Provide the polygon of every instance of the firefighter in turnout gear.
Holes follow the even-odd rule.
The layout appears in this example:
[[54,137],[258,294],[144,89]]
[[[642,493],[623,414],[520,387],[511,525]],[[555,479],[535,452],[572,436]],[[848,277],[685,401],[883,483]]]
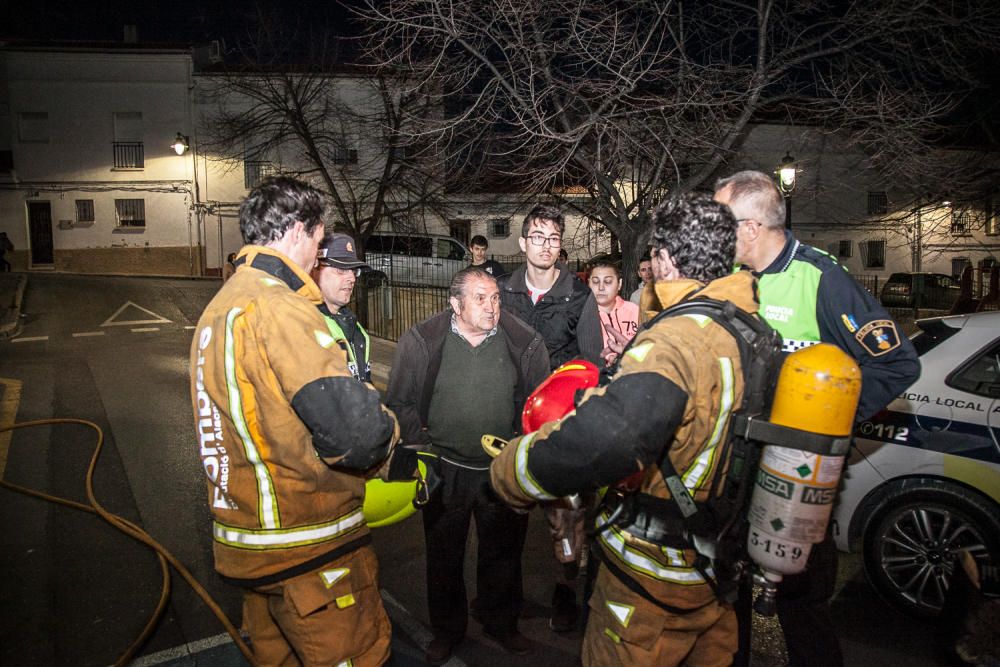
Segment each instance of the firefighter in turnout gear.
[[318,308],[322,297],[310,275],[323,232],[323,195],[304,183],[288,178],[274,178],[253,189],[240,208],[240,228],[246,245],[238,254],[235,273],[210,302],[198,322],[191,351],[191,385],[195,419],[213,519],[215,567],[225,580],[244,589],[244,622],[258,665],[381,665],[389,658],[391,627],[379,595],[376,559],[362,511],[366,478],[383,466],[399,436],[394,415],[380,404],[377,390],[351,376],[344,349],[337,344]]
[[[710,500],[728,466],[727,434],[732,410],[743,402],[744,379],[739,346],[728,330],[706,315],[665,315],[641,330],[623,353],[609,383],[582,393],[574,412],[510,443],[492,463],[491,482],[498,495],[517,509],[614,484],[628,477],[641,477],[637,488],[645,506],[657,512],[664,506],[674,506],[674,496],[702,503]],[[657,535],[637,529],[638,520],[609,521],[607,505],[598,515],[598,540],[602,561],[592,598],[582,653],[583,665],[728,665],[736,648],[736,617],[730,604],[718,600],[698,553],[681,531]],[[663,308],[701,298],[725,302],[746,313],[756,313],[755,280],[748,272],[732,274],[736,224],[728,209],[703,195],[688,195],[667,201],[655,212],[651,254],[655,285],[648,297]]]
[[[785,227],[785,200],[769,175],[754,171],[743,171],[718,181],[714,199],[728,206],[738,220],[736,262],[750,269],[757,278],[761,317],[782,335],[784,352],[791,352],[823,342],[835,345],[853,358],[861,369],[862,389],[856,417],[860,420],[872,417],[918,378],[921,366],[913,346],[882,306],[828,254],[797,241]],[[777,606],[791,667],[840,667],[843,658],[830,614],[829,601],[833,594],[837,575],[837,552],[831,536],[813,547],[805,573],[785,578],[778,587]],[[736,665],[750,664],[750,592],[748,588],[737,606],[740,618],[740,648]]]

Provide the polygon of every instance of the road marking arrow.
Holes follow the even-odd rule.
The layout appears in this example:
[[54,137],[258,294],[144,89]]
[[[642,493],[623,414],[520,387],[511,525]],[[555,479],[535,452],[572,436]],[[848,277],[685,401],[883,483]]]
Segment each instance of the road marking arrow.
[[[143,324],[165,324],[172,323],[172,321],[150,310],[140,306],[130,301],[128,301],[122,306],[102,324],[99,326],[129,326]],[[139,319],[116,321],[117,318],[129,307],[137,309],[156,319]]]

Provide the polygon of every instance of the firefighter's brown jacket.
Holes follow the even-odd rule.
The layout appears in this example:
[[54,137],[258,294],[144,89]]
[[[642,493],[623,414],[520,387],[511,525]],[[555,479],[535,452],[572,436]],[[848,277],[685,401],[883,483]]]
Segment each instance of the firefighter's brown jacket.
[[[509,504],[518,507],[614,483],[641,469],[643,473],[642,492],[662,498],[670,498],[657,463],[665,450],[696,502],[705,500],[714,477],[725,472],[718,455],[726,436],[731,411],[742,403],[743,377],[737,343],[724,328],[705,316],[683,315],[662,319],[640,332],[622,358],[620,368],[608,385],[588,391],[579,402],[576,411],[561,420],[544,425],[538,432],[512,441],[490,467],[494,490]],[[679,609],[695,609],[711,602],[715,597],[701,575],[692,566],[695,552],[646,543],[617,528],[608,528],[598,536],[606,558],[636,581],[653,597]],[[666,308],[696,295],[730,301],[750,314],[757,311],[754,278],[747,272],[740,272],[703,285],[691,279],[657,283],[646,305],[651,309]]]
[[191,348],[191,388],[201,457],[208,480],[208,498],[213,517],[216,569],[235,584],[252,587],[277,582],[323,565],[368,540],[362,509],[366,473],[386,459],[399,431],[393,414],[381,406],[376,390],[350,376],[344,351],[334,341],[317,307],[322,296],[312,279],[283,255],[263,246],[246,246],[236,259],[237,271],[223,286],[201,315]]

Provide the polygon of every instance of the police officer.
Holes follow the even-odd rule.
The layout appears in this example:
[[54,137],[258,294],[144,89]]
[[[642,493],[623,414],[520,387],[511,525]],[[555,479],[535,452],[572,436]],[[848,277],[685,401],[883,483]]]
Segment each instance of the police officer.
[[315,268],[312,273],[323,299],[319,309],[326,320],[329,331],[347,355],[349,369],[354,377],[363,382],[371,382],[370,353],[370,338],[348,305],[358,276],[363,269],[371,269],[368,265],[358,259],[353,238],[344,233],[330,233],[325,236],[319,247]]
[[380,405],[378,392],[349,375],[346,356],[334,341],[317,307],[323,300],[310,274],[323,233],[324,197],[309,185],[286,177],[269,179],[250,192],[240,208],[240,228],[245,244],[236,259],[236,272],[221,288],[200,317],[191,350],[191,392],[213,523],[215,568],[226,581],[244,589],[244,620],[258,665],[321,664],[383,665],[389,657],[391,627],[379,595],[376,559],[362,511],[365,479],[386,460],[399,437],[395,417]]
[[[831,256],[795,239],[785,227],[785,201],[771,178],[759,171],[742,171],[716,183],[715,200],[729,206],[738,223],[736,239],[736,261],[753,271],[758,278],[760,315],[783,336],[783,350],[789,352],[821,342],[832,343],[855,358],[862,372],[862,391],[856,418],[861,421],[875,414],[917,379],[920,368],[915,350],[883,308]],[[813,547],[805,573],[785,578],[778,588],[777,608],[785,636],[791,666],[843,665],[843,659],[829,612],[829,600],[833,593],[837,569],[837,553],[829,533],[825,541]],[[741,649],[736,664],[748,664],[750,653],[750,595],[742,594],[740,602]]]
[[[738,341],[710,317],[663,316],[640,330],[622,356],[609,385],[585,391],[568,417],[544,425],[534,433],[511,441],[491,465],[491,483],[500,497],[516,508],[610,485],[641,471],[640,495],[652,506],[671,505],[662,466],[669,459],[688,495],[698,502],[709,500],[720,488],[714,482],[725,470],[720,439],[727,430],[732,408],[742,402],[743,380]],[[732,606],[717,599],[681,529],[660,539],[640,530],[638,521],[604,527],[597,537],[603,562],[597,576],[582,652],[583,665],[729,665],[736,647],[736,618]],[[655,212],[651,251],[656,307],[666,308],[699,296],[729,302],[746,313],[757,312],[754,279],[749,272],[732,273],[736,239],[735,222],[728,209],[702,194],[668,200]],[[598,525],[607,524],[608,512],[601,511]]]

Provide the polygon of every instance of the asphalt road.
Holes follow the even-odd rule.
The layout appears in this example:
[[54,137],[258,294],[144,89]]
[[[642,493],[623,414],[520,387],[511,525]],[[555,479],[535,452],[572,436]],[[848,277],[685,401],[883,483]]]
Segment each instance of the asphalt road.
[[[187,565],[237,624],[240,616],[239,592],[219,582],[212,571],[210,526],[189,403],[187,358],[193,327],[203,306],[219,287],[216,281],[96,277],[32,274],[25,297],[23,329],[17,338],[0,343],[0,420],[15,421],[71,417],[93,420],[104,430],[105,442],[95,481],[97,496],[111,510],[144,527]],[[0,568],[0,665],[108,665],[133,641],[159,598],[159,568],[153,554],[129,538],[114,532],[96,518],[0,489]],[[935,657],[934,626],[909,620],[881,603],[864,581],[856,556],[842,562],[841,591],[833,603],[848,665],[905,664],[914,667],[944,664]],[[556,635],[547,628],[547,610],[553,577],[551,550],[539,512],[534,512],[524,558],[526,606],[521,630],[535,643],[535,654],[519,661],[502,654],[471,621],[467,641],[457,650],[454,665],[545,664],[552,667],[577,665],[580,634]],[[394,649],[401,665],[416,664],[429,637],[425,606],[423,539],[418,517],[373,533],[381,567],[382,594],[394,623]],[[0,435],[0,453],[7,453],[2,479],[81,501],[85,500],[83,478],[93,450],[94,433],[79,426],[46,426]],[[218,622],[175,576],[168,615],[142,650],[141,664],[243,664]],[[762,623],[755,645],[755,666],[784,664],[780,634],[774,624]],[[474,560],[467,558],[466,577],[472,591]]]

